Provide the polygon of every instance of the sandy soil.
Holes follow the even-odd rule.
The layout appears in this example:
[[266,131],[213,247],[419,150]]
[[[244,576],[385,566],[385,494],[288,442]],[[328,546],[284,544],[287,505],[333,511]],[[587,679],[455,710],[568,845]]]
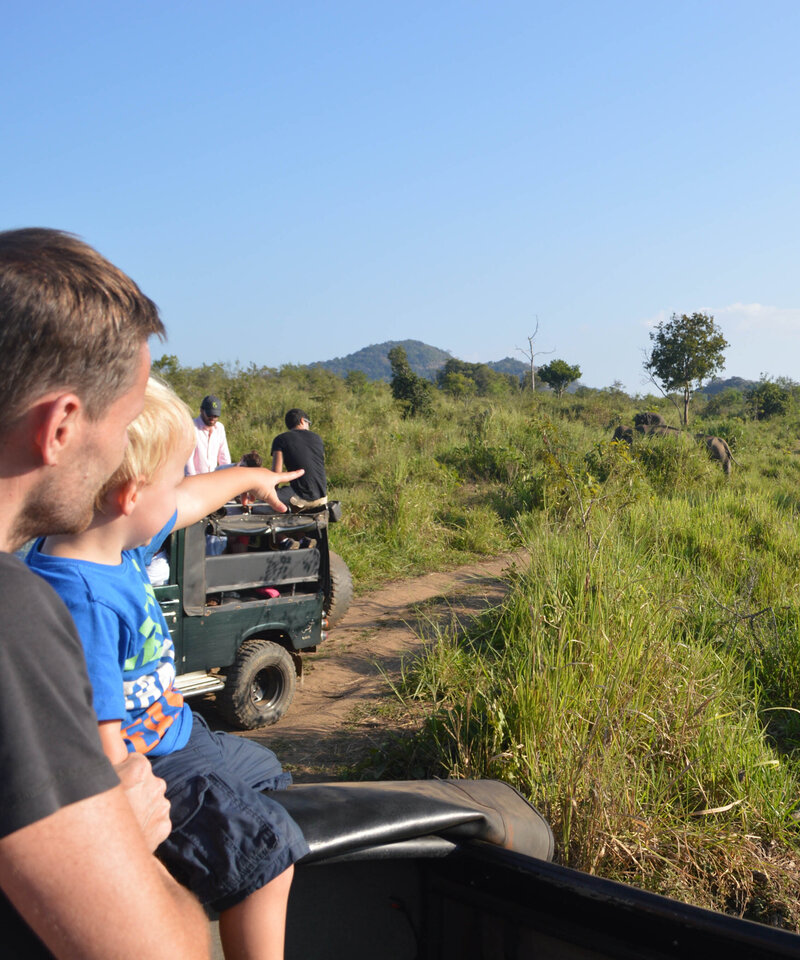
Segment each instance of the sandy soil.
[[[289,711],[277,725],[249,732],[245,735],[270,747],[293,774],[296,783],[329,781],[346,777],[346,767],[361,760],[382,743],[389,732],[410,725],[408,714],[400,708],[391,690],[391,682],[400,676],[402,660],[419,653],[436,626],[460,622],[501,599],[506,589],[503,572],[520,557],[508,555],[448,571],[392,583],[355,600],[346,616],[314,654],[304,657],[304,673]],[[216,715],[212,721],[217,728],[224,726]]]

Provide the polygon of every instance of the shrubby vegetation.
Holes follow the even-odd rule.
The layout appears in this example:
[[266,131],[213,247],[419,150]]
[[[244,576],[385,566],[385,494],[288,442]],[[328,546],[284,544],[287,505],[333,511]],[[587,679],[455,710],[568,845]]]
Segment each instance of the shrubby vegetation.
[[447,393],[456,398],[464,398],[472,396],[506,396],[520,389],[520,379],[518,375],[499,372],[482,363],[468,363],[451,357],[438,372],[436,381],[438,386]]
[[763,375],[759,383],[747,391],[746,400],[750,411],[755,419],[767,419],[776,415],[783,415],[789,412],[794,404],[797,390],[792,383],[782,379],[771,381]]
[[166,358],[157,365],[194,409],[207,391],[219,394],[234,453],[256,448],[265,455],[288,407],[306,408],[326,442],[332,495],[345,501],[344,520],[331,533],[360,586],[518,546],[524,548],[504,604],[481,616],[466,634],[443,632],[407,673],[400,695],[424,719],[414,737],[389,743],[362,776],[488,776],[504,778],[530,797],[554,825],[561,862],[705,905],[799,928],[800,855],[797,813],[800,789],[800,426],[793,383],[784,382],[793,403],[765,419],[739,390],[694,400],[693,431],[723,436],[739,461],[730,480],[689,437],[634,439],[633,446],[609,441],[614,427],[641,410],[656,410],[676,425],[681,414],[667,397],[629,398],[618,386],[563,396],[516,391],[504,396],[467,396],[434,389],[429,416],[405,418],[388,385],[306,368],[227,370],[216,365],[187,370]]

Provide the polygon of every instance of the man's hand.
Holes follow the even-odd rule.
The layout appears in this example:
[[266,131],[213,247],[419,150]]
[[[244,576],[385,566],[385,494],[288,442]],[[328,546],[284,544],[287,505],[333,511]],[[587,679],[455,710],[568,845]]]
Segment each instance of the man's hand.
[[170,808],[169,803],[165,796],[166,783],[153,774],[149,761],[142,754],[130,753],[125,760],[114,766],[128,801],[145,838],[148,849],[152,852],[171,833]]
[[287,512],[287,508],[278,497],[275,489],[278,483],[286,483],[303,475],[305,471],[303,469],[280,473],[264,468],[247,468],[252,475],[255,482],[251,483],[251,490],[257,498],[265,501],[277,512]]

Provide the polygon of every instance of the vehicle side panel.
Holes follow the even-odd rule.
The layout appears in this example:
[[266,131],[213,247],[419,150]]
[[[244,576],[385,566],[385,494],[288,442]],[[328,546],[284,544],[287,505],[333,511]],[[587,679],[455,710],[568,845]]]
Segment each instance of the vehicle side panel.
[[362,960],[417,960],[671,960],[700,957],[734,960],[786,960],[800,956],[800,936],[700,909],[624,885],[602,879],[476,841],[468,841],[444,857],[393,860],[389,851],[381,860],[299,864],[295,872],[287,922],[286,960]]
[[224,601],[220,606],[207,608],[206,616],[183,619],[183,635],[180,672],[188,672],[228,666],[232,662],[241,643],[251,636],[269,636],[273,639],[282,638],[289,650],[301,650],[320,644],[323,596],[319,593],[270,600]]

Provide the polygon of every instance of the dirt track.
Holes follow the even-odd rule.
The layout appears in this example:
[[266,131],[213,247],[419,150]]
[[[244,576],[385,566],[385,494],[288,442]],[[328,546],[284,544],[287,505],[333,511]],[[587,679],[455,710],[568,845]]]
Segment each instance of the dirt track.
[[[401,712],[392,709],[396,702],[389,682],[399,676],[402,659],[420,651],[434,624],[446,625],[472,616],[501,599],[506,589],[503,573],[520,556],[508,555],[452,570],[389,584],[355,600],[343,621],[331,632],[317,654],[306,657],[304,676],[287,715],[279,724],[245,734],[274,750],[296,783],[329,781],[343,778],[345,768],[363,758],[381,744],[388,732],[406,724]],[[223,960],[216,922],[212,926],[213,960]],[[199,709],[210,710],[214,727],[226,727],[209,703]]]
[[505,591],[504,572],[516,557],[502,556],[444,573],[429,574],[410,580],[391,583],[354,601],[346,617],[330,634],[317,653],[306,658],[304,674],[288,714],[278,725],[254,731],[246,735],[267,745],[276,752],[297,783],[340,779],[344,768],[368,755],[385,737],[388,731],[402,726],[405,721],[396,709],[389,682],[399,676],[402,658],[421,651],[420,635],[430,634],[432,624],[446,624],[475,614],[487,605],[500,601]]

